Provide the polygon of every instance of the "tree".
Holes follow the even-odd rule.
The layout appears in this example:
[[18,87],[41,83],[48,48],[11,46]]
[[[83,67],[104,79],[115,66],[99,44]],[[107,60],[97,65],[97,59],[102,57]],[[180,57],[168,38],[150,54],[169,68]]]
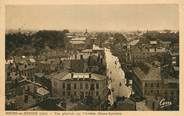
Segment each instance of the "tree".
[[68,29],[64,29],[63,32],[64,33],[69,33],[69,30]]
[[39,31],[33,34],[28,34],[17,32],[19,33],[7,33],[5,36],[6,40],[5,42],[5,46],[6,52],[5,50],[6,55],[6,59],[7,58],[12,55],[38,55],[40,50],[45,49],[45,46],[47,46],[52,49],[58,48],[62,48],[65,47],[65,43],[64,42],[65,38],[65,34],[69,32],[70,31],[66,29],[62,31],[44,30]]
[[127,40],[123,34],[119,33],[115,33],[114,36],[114,45],[120,43],[121,47],[123,47],[123,44],[127,44]]

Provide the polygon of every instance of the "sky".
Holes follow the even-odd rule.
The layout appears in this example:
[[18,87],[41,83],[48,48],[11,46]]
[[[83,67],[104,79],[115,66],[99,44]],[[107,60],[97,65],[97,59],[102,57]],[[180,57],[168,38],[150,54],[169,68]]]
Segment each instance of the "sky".
[[154,4],[146,5],[140,5],[142,4],[136,5],[131,4],[127,5],[123,4],[121,5],[26,5],[12,5],[6,6],[6,30],[13,29],[18,29],[18,28],[34,30],[61,30],[65,29],[74,30],[83,30],[87,29],[93,31],[111,31],[132,30],[159,30],[166,29],[179,30],[179,19],[178,6],[173,4],[163,5]]

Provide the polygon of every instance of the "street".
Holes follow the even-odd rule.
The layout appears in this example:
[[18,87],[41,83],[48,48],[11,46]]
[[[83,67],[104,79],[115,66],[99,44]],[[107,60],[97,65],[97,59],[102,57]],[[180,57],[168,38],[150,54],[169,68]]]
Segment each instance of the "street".
[[112,92],[112,96],[109,96],[110,103],[113,104],[113,103],[116,98],[116,97],[120,96],[121,98],[121,96],[128,97],[131,95],[131,88],[130,88],[125,85],[126,81],[124,71],[123,71],[119,62],[119,59],[117,57],[113,56],[110,50],[110,49],[105,48],[105,54],[107,66],[107,75],[110,79],[109,78],[108,85],[109,83],[108,87],[111,91]]

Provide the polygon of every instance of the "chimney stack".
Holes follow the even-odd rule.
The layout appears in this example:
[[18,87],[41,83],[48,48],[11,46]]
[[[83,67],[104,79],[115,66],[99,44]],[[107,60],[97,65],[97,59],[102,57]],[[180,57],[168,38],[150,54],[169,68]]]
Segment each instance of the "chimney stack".
[[72,71],[71,76],[72,79],[74,75]]
[[91,73],[89,73],[89,78],[91,78]]

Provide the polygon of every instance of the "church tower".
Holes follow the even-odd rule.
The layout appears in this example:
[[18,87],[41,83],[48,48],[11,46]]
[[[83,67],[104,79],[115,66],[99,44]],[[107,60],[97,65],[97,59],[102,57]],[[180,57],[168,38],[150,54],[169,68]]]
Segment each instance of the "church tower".
[[87,27],[84,34],[86,36],[90,35],[89,34],[87,30]]

